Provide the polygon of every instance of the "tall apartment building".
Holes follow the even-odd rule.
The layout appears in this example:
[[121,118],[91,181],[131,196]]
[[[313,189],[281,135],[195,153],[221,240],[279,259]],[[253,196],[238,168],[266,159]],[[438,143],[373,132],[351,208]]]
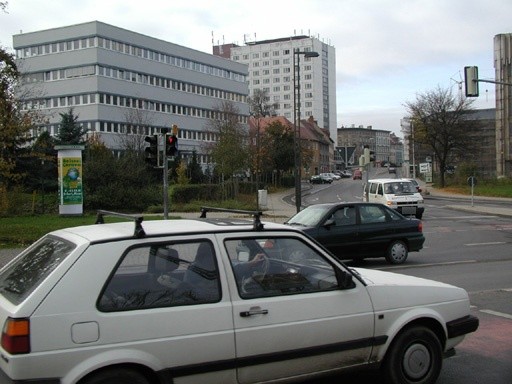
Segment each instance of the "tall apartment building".
[[66,113],[71,106],[78,117],[78,123],[89,129],[90,134],[96,134],[110,149],[122,150],[123,136],[156,134],[176,123],[179,128],[179,150],[185,157],[195,150],[202,165],[210,162],[204,145],[216,141],[216,135],[206,129],[209,120],[224,101],[232,102],[240,112],[240,120],[245,124],[249,115],[247,78],[248,72],[247,66],[239,63],[97,21],[28,33],[13,35],[13,43],[20,68],[26,77],[26,87],[31,87],[31,98],[26,100],[26,108],[39,108],[48,118],[47,125],[39,128],[47,130],[53,135],[57,134],[61,113]]
[[494,37],[494,57],[495,79],[497,83],[495,87],[496,99],[496,172],[498,177],[512,177],[512,88],[510,84],[512,84],[512,34],[499,34]]
[[319,126],[329,131],[331,138],[335,141],[337,128],[336,93],[336,71],[335,48],[313,37],[300,35],[291,37],[251,42],[246,42],[244,46],[229,44],[218,45],[213,47],[213,54],[223,57],[248,65],[249,69],[248,81],[250,96],[256,88],[267,91],[270,97],[270,103],[275,103],[279,106],[275,111],[277,115],[283,116],[289,120],[294,122],[294,52],[317,52],[319,57],[307,57],[301,54],[296,56],[300,77],[300,111],[301,119],[308,119],[312,116]]

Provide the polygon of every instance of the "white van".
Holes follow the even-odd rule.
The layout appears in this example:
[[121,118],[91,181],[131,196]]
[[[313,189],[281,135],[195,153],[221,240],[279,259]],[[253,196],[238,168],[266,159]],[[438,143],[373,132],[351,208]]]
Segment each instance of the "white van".
[[400,179],[393,179],[373,179],[368,181],[364,188],[364,199],[369,202],[374,202],[381,203],[399,212],[404,215],[414,215],[416,218],[421,219],[424,211],[424,203],[422,195],[418,192],[416,187],[411,181]]

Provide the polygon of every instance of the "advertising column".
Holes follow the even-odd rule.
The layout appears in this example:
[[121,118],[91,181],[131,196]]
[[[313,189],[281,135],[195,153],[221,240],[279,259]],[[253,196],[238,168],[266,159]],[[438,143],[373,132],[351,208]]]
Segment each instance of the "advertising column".
[[59,214],[64,215],[79,215],[83,214],[83,205],[82,152],[85,146],[77,145],[63,145],[54,147],[58,150],[58,162],[59,200]]

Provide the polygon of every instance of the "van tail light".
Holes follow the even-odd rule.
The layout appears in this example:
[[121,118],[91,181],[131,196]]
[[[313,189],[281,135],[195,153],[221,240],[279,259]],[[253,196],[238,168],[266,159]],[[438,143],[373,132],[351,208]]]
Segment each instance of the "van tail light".
[[8,318],[4,324],[1,340],[1,347],[7,352],[11,354],[22,354],[30,352],[30,324],[29,319],[20,319]]
[[418,231],[421,233],[423,229],[423,223],[420,221],[418,225]]

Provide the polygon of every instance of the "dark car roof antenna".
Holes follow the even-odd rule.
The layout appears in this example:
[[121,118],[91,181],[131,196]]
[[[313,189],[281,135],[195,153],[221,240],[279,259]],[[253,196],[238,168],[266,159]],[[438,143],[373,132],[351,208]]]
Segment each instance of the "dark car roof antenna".
[[108,211],[104,210],[97,210],[97,218],[95,224],[104,224],[104,216],[111,216],[133,220],[135,224],[134,237],[139,238],[145,237],[146,234],[142,226],[143,217],[139,216],[121,213]]
[[254,219],[253,222],[253,229],[257,231],[262,231],[264,226],[261,222],[262,211],[254,211],[244,210],[230,209],[211,207],[201,207],[201,213],[200,218],[207,218],[207,212],[219,212],[238,213],[243,214],[252,215]]

